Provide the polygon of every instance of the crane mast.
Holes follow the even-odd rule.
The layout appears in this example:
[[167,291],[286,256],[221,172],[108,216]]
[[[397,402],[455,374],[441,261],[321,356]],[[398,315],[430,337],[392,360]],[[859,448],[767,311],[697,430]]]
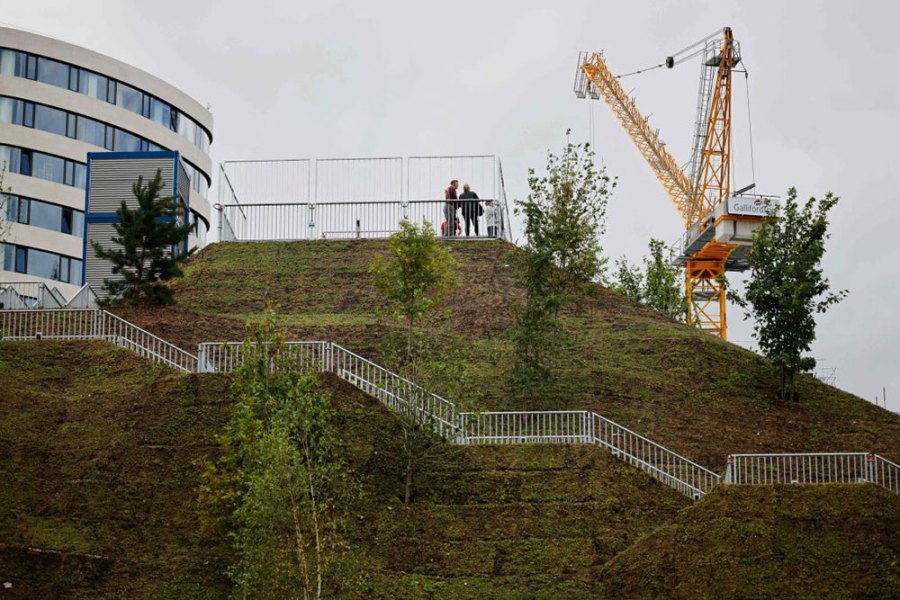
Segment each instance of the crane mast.
[[730,28],[726,27],[668,58],[665,64],[670,67],[698,55],[702,56],[701,80],[698,95],[698,110],[689,176],[685,173],[660,139],[658,130],[653,129],[611,71],[601,53],[580,53],[574,93],[581,98],[603,98],[631,138],[675,205],[686,227],[680,259],[685,268],[685,282],[688,322],[726,340],[727,336],[725,271],[741,271],[748,268],[743,257],[752,240],[752,232],[758,225],[766,209],[757,202],[752,205],[731,202],[731,92],[733,67],[741,60],[739,48]]

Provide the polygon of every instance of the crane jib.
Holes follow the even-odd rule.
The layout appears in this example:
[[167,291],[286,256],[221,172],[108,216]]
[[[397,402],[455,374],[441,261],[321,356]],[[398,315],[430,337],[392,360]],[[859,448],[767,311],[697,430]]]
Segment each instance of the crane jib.
[[701,74],[689,174],[685,172],[660,139],[658,130],[654,130],[609,68],[601,53],[580,53],[574,91],[579,98],[603,98],[663,186],[685,223],[686,232],[682,242],[682,259],[685,266],[688,310],[688,321],[725,339],[726,332],[724,275],[726,270],[742,270],[746,263],[742,258],[752,240],[752,232],[758,225],[762,211],[753,203],[729,201],[731,176],[731,94],[732,70],[741,60],[740,47],[730,28],[726,27],[668,57],[663,64],[670,68],[690,58],[701,56]]

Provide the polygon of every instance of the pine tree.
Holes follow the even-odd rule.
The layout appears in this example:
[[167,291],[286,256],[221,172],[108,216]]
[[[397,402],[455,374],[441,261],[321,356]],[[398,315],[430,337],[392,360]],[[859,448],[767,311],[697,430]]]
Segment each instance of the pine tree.
[[795,373],[813,370],[816,360],[803,355],[815,339],[815,313],[822,313],[846,296],[846,291],[830,292],[830,282],[823,274],[821,263],[825,250],[824,243],[828,236],[828,213],[840,199],[829,192],[821,202],[812,197],[801,207],[797,200],[797,191],[792,187],[783,206],[776,204],[755,233],[748,259],[752,272],[744,293],[729,292],[731,299],[746,309],[746,317],[755,319],[754,334],[762,351],[781,374],[781,398],[794,398]]
[[131,188],[139,206],[131,210],[123,200],[117,212],[118,222],[114,224],[116,235],[112,238],[113,246],[106,249],[95,241],[90,242],[98,258],[108,260],[113,264],[112,272],[122,278],[105,280],[104,284],[111,299],[122,299],[137,303],[160,305],[172,304],[174,300],[170,289],[163,283],[182,274],[180,265],[188,255],[177,250],[186,240],[193,226],[185,220],[185,208],[172,196],[160,196],[164,183],[159,169],[155,177],[145,184],[142,175]]

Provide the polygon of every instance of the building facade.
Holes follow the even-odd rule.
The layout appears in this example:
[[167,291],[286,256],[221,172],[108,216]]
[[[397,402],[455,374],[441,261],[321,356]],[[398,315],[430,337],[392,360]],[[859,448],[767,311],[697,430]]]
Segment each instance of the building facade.
[[207,198],[213,170],[209,150],[212,139],[212,114],[192,98],[162,80],[109,57],[59,40],[0,26],[0,167],[8,194],[3,217],[9,221],[9,230],[0,246],[0,281],[43,281],[69,296],[82,285],[85,241],[86,169],[88,153],[108,151],[117,153],[177,151],[189,180],[190,217],[196,224],[196,234],[189,243],[202,246],[209,228],[210,206]]

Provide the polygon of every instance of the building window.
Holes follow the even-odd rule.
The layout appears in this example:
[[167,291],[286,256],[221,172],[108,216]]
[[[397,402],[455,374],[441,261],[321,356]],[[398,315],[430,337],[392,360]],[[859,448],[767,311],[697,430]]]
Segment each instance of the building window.
[[0,145],[0,163],[6,162],[8,171],[24,175],[32,176],[84,189],[86,181],[85,165],[64,159],[59,157],[30,150]]
[[79,69],[72,67],[69,70],[69,90],[77,92],[79,88]]
[[7,244],[3,249],[4,260],[3,265],[4,269],[48,279],[69,283],[79,282],[82,268],[82,261],[78,259],[28,247]]
[[11,195],[7,198],[6,217],[9,221],[33,226],[78,237],[83,237],[84,219],[84,213],[78,210],[34,199]]
[[116,88],[116,104],[125,109],[134,112],[138,114],[142,114],[143,102],[143,94],[131,87],[121,83],[117,83]]
[[106,140],[106,125],[98,121],[78,116],[77,119],[77,139],[86,143],[103,148]]
[[64,136],[67,135],[67,113],[61,110],[42,105],[29,104],[34,112],[34,128],[51,133]]
[[32,80],[37,80],[37,57],[31,55],[27,55],[26,61],[25,78]]
[[107,101],[108,97],[108,81],[106,77],[86,70],[79,70],[79,81],[78,92],[103,101]]
[[115,143],[114,147],[115,151],[134,152],[139,152],[141,149],[141,138],[119,129],[115,129]]
[[22,124],[27,127],[34,127],[34,104],[29,102],[25,102],[23,109],[23,119]]
[[114,104],[152,120],[180,134],[204,152],[208,152],[210,140],[205,130],[189,117],[179,112],[176,108],[165,102],[132,87],[91,71],[73,66],[54,60],[9,49],[0,49],[0,74],[27,78],[63,88]]
[[27,273],[27,249],[20,247],[16,247],[15,254],[15,271],[19,273]]
[[53,60],[42,57],[38,59],[37,72],[37,81],[64,88],[69,88],[69,65]]
[[35,177],[61,183],[65,181],[65,175],[66,161],[62,158],[37,152],[32,152],[33,164],[32,169],[30,174]]

